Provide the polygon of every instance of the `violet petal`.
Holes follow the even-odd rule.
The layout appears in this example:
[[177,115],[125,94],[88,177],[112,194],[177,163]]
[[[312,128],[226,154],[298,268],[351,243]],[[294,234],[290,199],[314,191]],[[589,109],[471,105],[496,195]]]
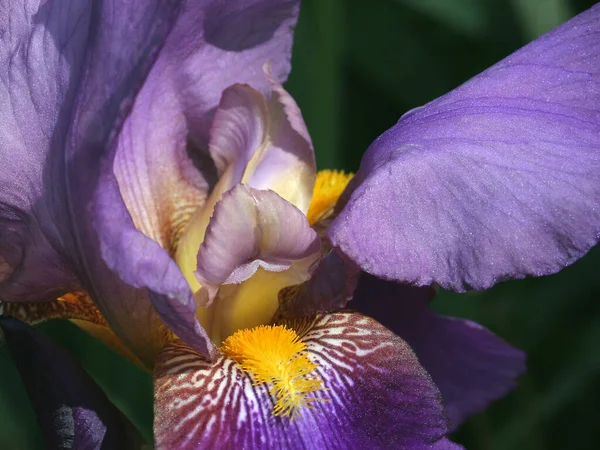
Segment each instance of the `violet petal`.
[[398,123],[374,142],[363,159],[350,200],[330,229],[330,240],[365,270],[379,277],[420,285],[435,283],[452,290],[483,289],[505,279],[554,273],[582,256],[597,242],[600,235],[600,63],[600,6],[596,6],[533,42],[448,94],[403,116]]
[[5,301],[42,301],[52,299],[76,286],[75,278],[60,251],[61,241],[60,236],[68,217],[68,213],[61,190],[61,179],[56,162],[61,159],[78,81],[81,75],[89,29],[94,27],[98,20],[98,14],[91,9],[91,2],[82,0],[38,2],[8,2],[2,6],[0,43],[0,294]]
[[130,109],[135,96],[157,57],[179,13],[178,2],[148,2],[143,9],[135,2],[120,1],[115,3],[105,2],[100,5],[98,26],[89,41],[86,74],[80,86],[77,107],[73,115],[66,153],[67,190],[72,226],[70,257],[79,257],[77,264],[86,289],[111,327],[142,361],[150,367],[157,351],[163,345],[165,334],[155,310],[167,325],[177,324],[179,334],[197,349],[210,355],[212,347],[195,318],[195,306],[191,292],[184,289],[185,283],[175,264],[158,245],[135,230],[118,188],[112,165],[118,132]]
[[458,427],[470,415],[481,412],[493,401],[505,395],[516,386],[516,378],[525,371],[525,354],[483,327],[469,320],[439,315],[428,305],[435,294],[435,289],[428,287],[413,287],[380,280],[365,274],[361,278],[354,298],[349,306],[377,320],[405,340],[415,352],[420,362],[429,373],[442,393],[446,410],[453,428]]
[[[214,1],[186,2],[166,40],[156,40],[161,44],[160,53],[143,85],[111,153],[99,150],[98,155],[104,155],[102,162],[83,159],[87,167],[74,167],[80,179],[72,185],[80,187],[97,178],[97,167],[101,167],[102,175],[94,192],[93,231],[87,230],[81,241],[86,243],[87,266],[93,268],[94,294],[100,309],[111,326],[128,345],[150,363],[161,344],[162,330],[147,297],[165,325],[187,343],[208,357],[214,356],[214,346],[196,319],[196,305],[189,286],[169,253],[172,249],[167,241],[176,237],[183,219],[171,216],[167,222],[153,214],[190,212],[203,195],[202,179],[190,175],[194,169],[186,158],[185,146],[188,138],[196,149],[207,149],[209,126],[223,89],[237,81],[245,81],[267,90],[262,64],[271,57],[278,77],[284,79],[288,72],[292,30],[299,3],[257,0],[234,4]],[[181,183],[170,183],[182,175],[185,184],[196,188],[181,191],[182,204],[170,202],[180,194]],[[131,287],[118,285],[102,267],[104,263]],[[102,261],[97,260],[97,245],[92,244],[97,232]],[[146,33],[135,34],[147,45],[151,45]],[[161,229],[161,224],[173,225],[172,220],[181,222],[168,230]],[[160,208],[163,197],[168,199],[169,208]],[[80,202],[74,209],[81,211],[85,204]],[[224,32],[231,36],[231,40],[221,39]],[[163,177],[165,164],[169,167],[167,176]]]
[[248,0],[233,2],[206,0],[185,3],[183,10],[135,101],[133,108],[122,129],[114,164],[114,168],[123,197],[137,228],[170,251],[186,221],[203,202],[210,187],[216,180],[215,168],[208,153],[209,131],[222,93],[227,87],[236,83],[247,83],[262,92],[270,91],[267,78],[263,72],[263,65],[270,61],[277,79],[283,82],[289,74],[293,28],[297,20],[299,0]]

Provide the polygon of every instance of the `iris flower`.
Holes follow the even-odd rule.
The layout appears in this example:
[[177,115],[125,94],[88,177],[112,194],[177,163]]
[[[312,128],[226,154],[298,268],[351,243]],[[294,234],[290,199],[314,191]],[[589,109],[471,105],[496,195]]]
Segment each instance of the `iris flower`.
[[[443,97],[410,112],[370,146],[355,177],[336,171],[316,172],[312,143],[296,103],[281,85],[287,76],[299,1],[266,0],[169,2],[51,0],[9,3],[1,8],[0,77],[0,293],[2,313],[30,324],[57,317],[68,318],[155,374],[155,439],[157,448],[368,448],[449,449],[460,447],[445,439],[447,432],[509,390],[524,367],[523,354],[480,326],[464,320],[439,316],[428,307],[437,285],[457,291],[487,288],[501,280],[554,273],[588,252],[600,235],[600,141],[600,8],[595,7],[544,36]],[[63,354],[22,323],[3,317],[0,324],[25,378],[33,376],[30,361],[37,358],[66,395],[50,403],[68,416],[62,423],[74,448],[98,448],[125,432],[100,410],[106,399],[81,403],[87,376],[70,367]]]

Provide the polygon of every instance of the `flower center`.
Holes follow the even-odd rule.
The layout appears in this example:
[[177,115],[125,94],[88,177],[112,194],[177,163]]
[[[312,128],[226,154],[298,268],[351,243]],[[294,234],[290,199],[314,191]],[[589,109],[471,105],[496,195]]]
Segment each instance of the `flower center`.
[[318,366],[310,360],[306,351],[306,345],[300,338],[295,331],[282,325],[270,326],[262,325],[254,328],[239,330],[224,341],[220,350],[225,355],[240,365],[243,371],[251,375],[255,385],[271,383],[269,393],[274,401],[273,415],[294,418],[302,407],[312,407],[312,403],[316,401],[325,401],[325,399],[308,395],[313,392],[326,390],[322,385],[322,380],[317,374],[311,374]]

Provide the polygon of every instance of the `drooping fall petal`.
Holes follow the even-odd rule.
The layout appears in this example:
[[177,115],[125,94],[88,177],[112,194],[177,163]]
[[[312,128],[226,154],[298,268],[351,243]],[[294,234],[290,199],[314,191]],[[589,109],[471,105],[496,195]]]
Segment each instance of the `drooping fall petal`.
[[27,390],[45,438],[47,448],[86,450],[105,448],[129,450],[142,447],[143,440],[135,429],[95,383],[79,366],[67,352],[60,348],[40,332],[12,318],[2,317],[0,321],[0,328]]
[[362,275],[354,298],[349,306],[374,318],[398,335],[409,344],[442,393],[445,407],[453,428],[457,427],[470,415],[481,412],[493,401],[503,396],[516,386],[516,378],[525,371],[525,354],[480,325],[468,320],[439,315],[428,305],[435,295],[434,289],[429,287],[418,288],[380,280],[368,275]]
[[272,415],[273,402],[266,385],[253,385],[252,379],[232,360],[221,356],[213,365],[182,343],[170,343],[160,355],[155,372],[155,394],[156,402],[155,433],[156,445],[160,448],[198,449],[211,447],[256,449],[261,448],[301,449],[339,448],[356,449],[409,448],[413,449],[458,448],[445,440],[446,422],[439,400],[439,393],[406,343],[373,320],[358,314],[339,313],[288,323],[305,343],[309,358],[318,365],[316,371],[327,391],[318,391],[317,397],[326,397],[329,401],[315,401],[300,410],[294,419]]
[[227,185],[222,187],[224,191],[241,182],[257,189],[269,189],[274,191],[298,208],[305,214],[312,197],[316,166],[311,140],[298,107],[292,97],[282,88],[280,84],[266,73],[264,78],[269,80],[271,90],[266,99],[250,86],[234,85],[224,91],[211,131],[210,152],[215,162],[219,175],[223,176],[227,168],[231,167]]
[[366,271],[380,277],[421,285],[437,284],[457,291],[486,288],[503,279],[550,274],[581,257],[596,243],[600,234],[600,68],[600,6],[596,6],[533,42],[448,94],[403,116],[397,124],[377,139],[370,147],[353,182],[354,190],[345,208],[330,230],[331,241]]

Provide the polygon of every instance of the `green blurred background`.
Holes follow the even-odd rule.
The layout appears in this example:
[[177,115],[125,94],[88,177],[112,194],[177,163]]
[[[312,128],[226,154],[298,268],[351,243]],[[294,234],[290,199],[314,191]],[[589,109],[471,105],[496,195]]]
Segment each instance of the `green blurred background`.
[[[356,171],[363,153],[373,139],[396,122],[403,113],[447,92],[546,31],[595,4],[588,0],[304,0],[295,40],[292,74],[287,86],[298,101],[314,141],[319,167]],[[520,379],[519,387],[504,399],[495,403],[487,412],[472,418],[454,436],[456,441],[476,450],[552,449],[571,450],[599,448],[596,439],[600,393],[600,271],[600,247],[565,271],[550,277],[503,283],[484,293],[455,294],[441,293],[435,307],[447,314],[468,317],[488,327],[528,354],[528,373]],[[152,383],[150,377],[68,323],[56,322],[41,327],[66,348],[67,347],[149,439],[152,425]],[[0,350],[0,449],[36,449],[44,446],[25,392],[5,348]]]

